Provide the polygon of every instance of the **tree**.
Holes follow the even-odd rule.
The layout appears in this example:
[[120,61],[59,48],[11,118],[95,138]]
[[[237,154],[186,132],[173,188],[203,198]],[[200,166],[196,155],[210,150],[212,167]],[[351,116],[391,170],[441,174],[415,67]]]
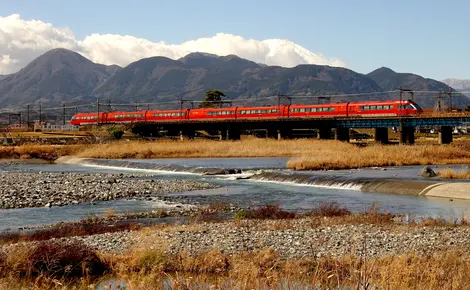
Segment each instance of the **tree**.
[[210,90],[205,93],[205,98],[203,102],[201,103],[199,107],[204,108],[212,108],[216,107],[222,103],[222,98],[220,97],[224,96],[225,98],[225,94],[222,92],[218,90]]
[[122,129],[113,127],[113,128],[108,129],[108,131],[110,135],[113,139],[119,140],[123,136],[124,132]]
[[470,104],[468,105],[464,108],[465,113],[466,112],[470,112]]

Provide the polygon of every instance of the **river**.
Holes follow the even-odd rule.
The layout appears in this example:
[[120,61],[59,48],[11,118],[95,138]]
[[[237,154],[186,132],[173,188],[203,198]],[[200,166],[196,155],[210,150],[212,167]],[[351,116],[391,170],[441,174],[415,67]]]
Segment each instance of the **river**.
[[[82,172],[151,174],[151,178],[171,179],[183,178],[209,181],[221,185],[219,189],[192,191],[166,195],[172,197],[179,196],[178,201],[182,203],[199,204],[207,204],[213,202],[222,202],[240,205],[241,207],[269,204],[277,204],[286,209],[300,212],[308,210],[323,201],[335,201],[356,212],[365,210],[376,202],[382,210],[394,213],[408,214],[415,218],[429,217],[459,218],[467,213],[470,206],[470,200],[439,198],[373,192],[376,183],[391,179],[393,190],[399,191],[410,185],[405,183],[409,181],[415,184],[426,184],[427,180],[417,175],[423,166],[415,166],[308,172],[294,172],[285,168],[287,158],[211,158],[193,159],[115,160],[101,160],[91,159],[75,164],[26,164],[2,165],[0,170],[4,172],[15,171]],[[172,207],[179,205],[155,199],[149,200],[120,200],[46,208],[0,209],[0,230],[15,230],[19,228],[49,224],[65,221],[74,221],[94,215],[102,215],[111,208],[117,213],[132,213]],[[226,175],[203,175],[203,172],[221,169],[240,169],[243,173]],[[460,166],[432,166],[433,169],[452,168],[458,169]],[[247,177],[252,175],[252,179],[236,179]]]

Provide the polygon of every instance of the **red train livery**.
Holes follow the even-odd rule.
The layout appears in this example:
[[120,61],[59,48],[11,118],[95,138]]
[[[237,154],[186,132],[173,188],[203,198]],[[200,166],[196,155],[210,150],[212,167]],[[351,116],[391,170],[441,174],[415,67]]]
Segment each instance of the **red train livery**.
[[98,121],[102,124],[128,123],[135,122],[159,122],[166,121],[191,120],[262,119],[289,118],[307,118],[330,117],[373,117],[396,116],[404,116],[420,114],[423,112],[419,105],[410,100],[392,100],[388,101],[376,101],[333,103],[328,104],[308,105],[295,104],[290,105],[252,107],[205,108],[175,110],[146,110],[130,112],[123,112],[77,113],[72,117],[71,124],[78,125],[96,124]]

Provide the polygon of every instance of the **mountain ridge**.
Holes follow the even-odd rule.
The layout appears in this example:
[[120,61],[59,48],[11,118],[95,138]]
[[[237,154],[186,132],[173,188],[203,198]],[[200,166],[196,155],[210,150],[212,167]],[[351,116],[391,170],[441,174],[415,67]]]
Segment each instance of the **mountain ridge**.
[[[47,106],[54,106],[64,104],[83,104],[97,99],[109,100],[115,103],[129,103],[142,102],[161,103],[162,107],[178,107],[180,98],[202,100],[206,90],[217,89],[226,93],[228,100],[246,100],[251,104],[271,104],[278,101],[272,97],[280,93],[286,95],[337,95],[371,93],[360,98],[368,99],[384,97],[383,92],[396,90],[401,86],[418,90],[432,90],[447,91],[451,88],[442,82],[407,73],[397,73],[390,69],[383,67],[364,75],[347,68],[319,65],[301,64],[291,68],[264,65],[232,55],[220,56],[204,53],[191,53],[177,60],[159,56],[140,59],[122,68],[115,65],[108,66],[92,62],[78,53],[64,49],[55,49],[45,53],[31,62],[17,73],[0,77],[0,100],[4,106],[18,106],[40,102]],[[432,106],[433,99],[422,99],[425,105]],[[456,100],[456,104],[470,103],[470,99]],[[304,98],[301,102],[314,102],[313,98]]]

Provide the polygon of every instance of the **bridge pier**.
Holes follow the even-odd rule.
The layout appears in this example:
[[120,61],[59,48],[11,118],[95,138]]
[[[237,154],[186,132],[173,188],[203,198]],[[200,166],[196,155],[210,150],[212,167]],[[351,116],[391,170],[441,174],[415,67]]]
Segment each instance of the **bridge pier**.
[[439,144],[448,144],[452,143],[453,139],[452,132],[452,127],[450,126],[441,126],[441,129],[439,133]]
[[379,128],[375,128],[375,131],[374,138],[377,143],[381,143],[384,144],[388,143],[388,128],[384,127],[377,127]]
[[268,128],[267,130],[266,128],[266,138],[274,138],[274,139],[278,138],[278,134],[277,130],[272,128]]
[[231,128],[226,130],[226,139],[229,140],[240,140],[241,136],[241,133],[239,129]]
[[411,126],[403,126],[401,127],[400,136],[400,144],[414,144],[415,140],[414,131],[415,128]]
[[167,136],[180,136],[181,131],[176,129],[168,129],[167,134]]
[[277,130],[278,137],[278,140],[285,139],[291,139],[292,137],[292,129],[290,128],[283,127]]
[[194,139],[195,135],[195,130],[189,129],[185,130],[181,130],[179,134],[180,138],[180,140],[184,140],[186,136],[187,139]]
[[350,140],[350,135],[349,128],[336,128],[335,131],[335,140],[344,141],[349,142]]
[[327,127],[321,127],[318,129],[318,133],[317,138],[320,139],[331,139],[331,128]]
[[226,140],[227,138],[227,130],[218,130],[219,138],[219,140]]

